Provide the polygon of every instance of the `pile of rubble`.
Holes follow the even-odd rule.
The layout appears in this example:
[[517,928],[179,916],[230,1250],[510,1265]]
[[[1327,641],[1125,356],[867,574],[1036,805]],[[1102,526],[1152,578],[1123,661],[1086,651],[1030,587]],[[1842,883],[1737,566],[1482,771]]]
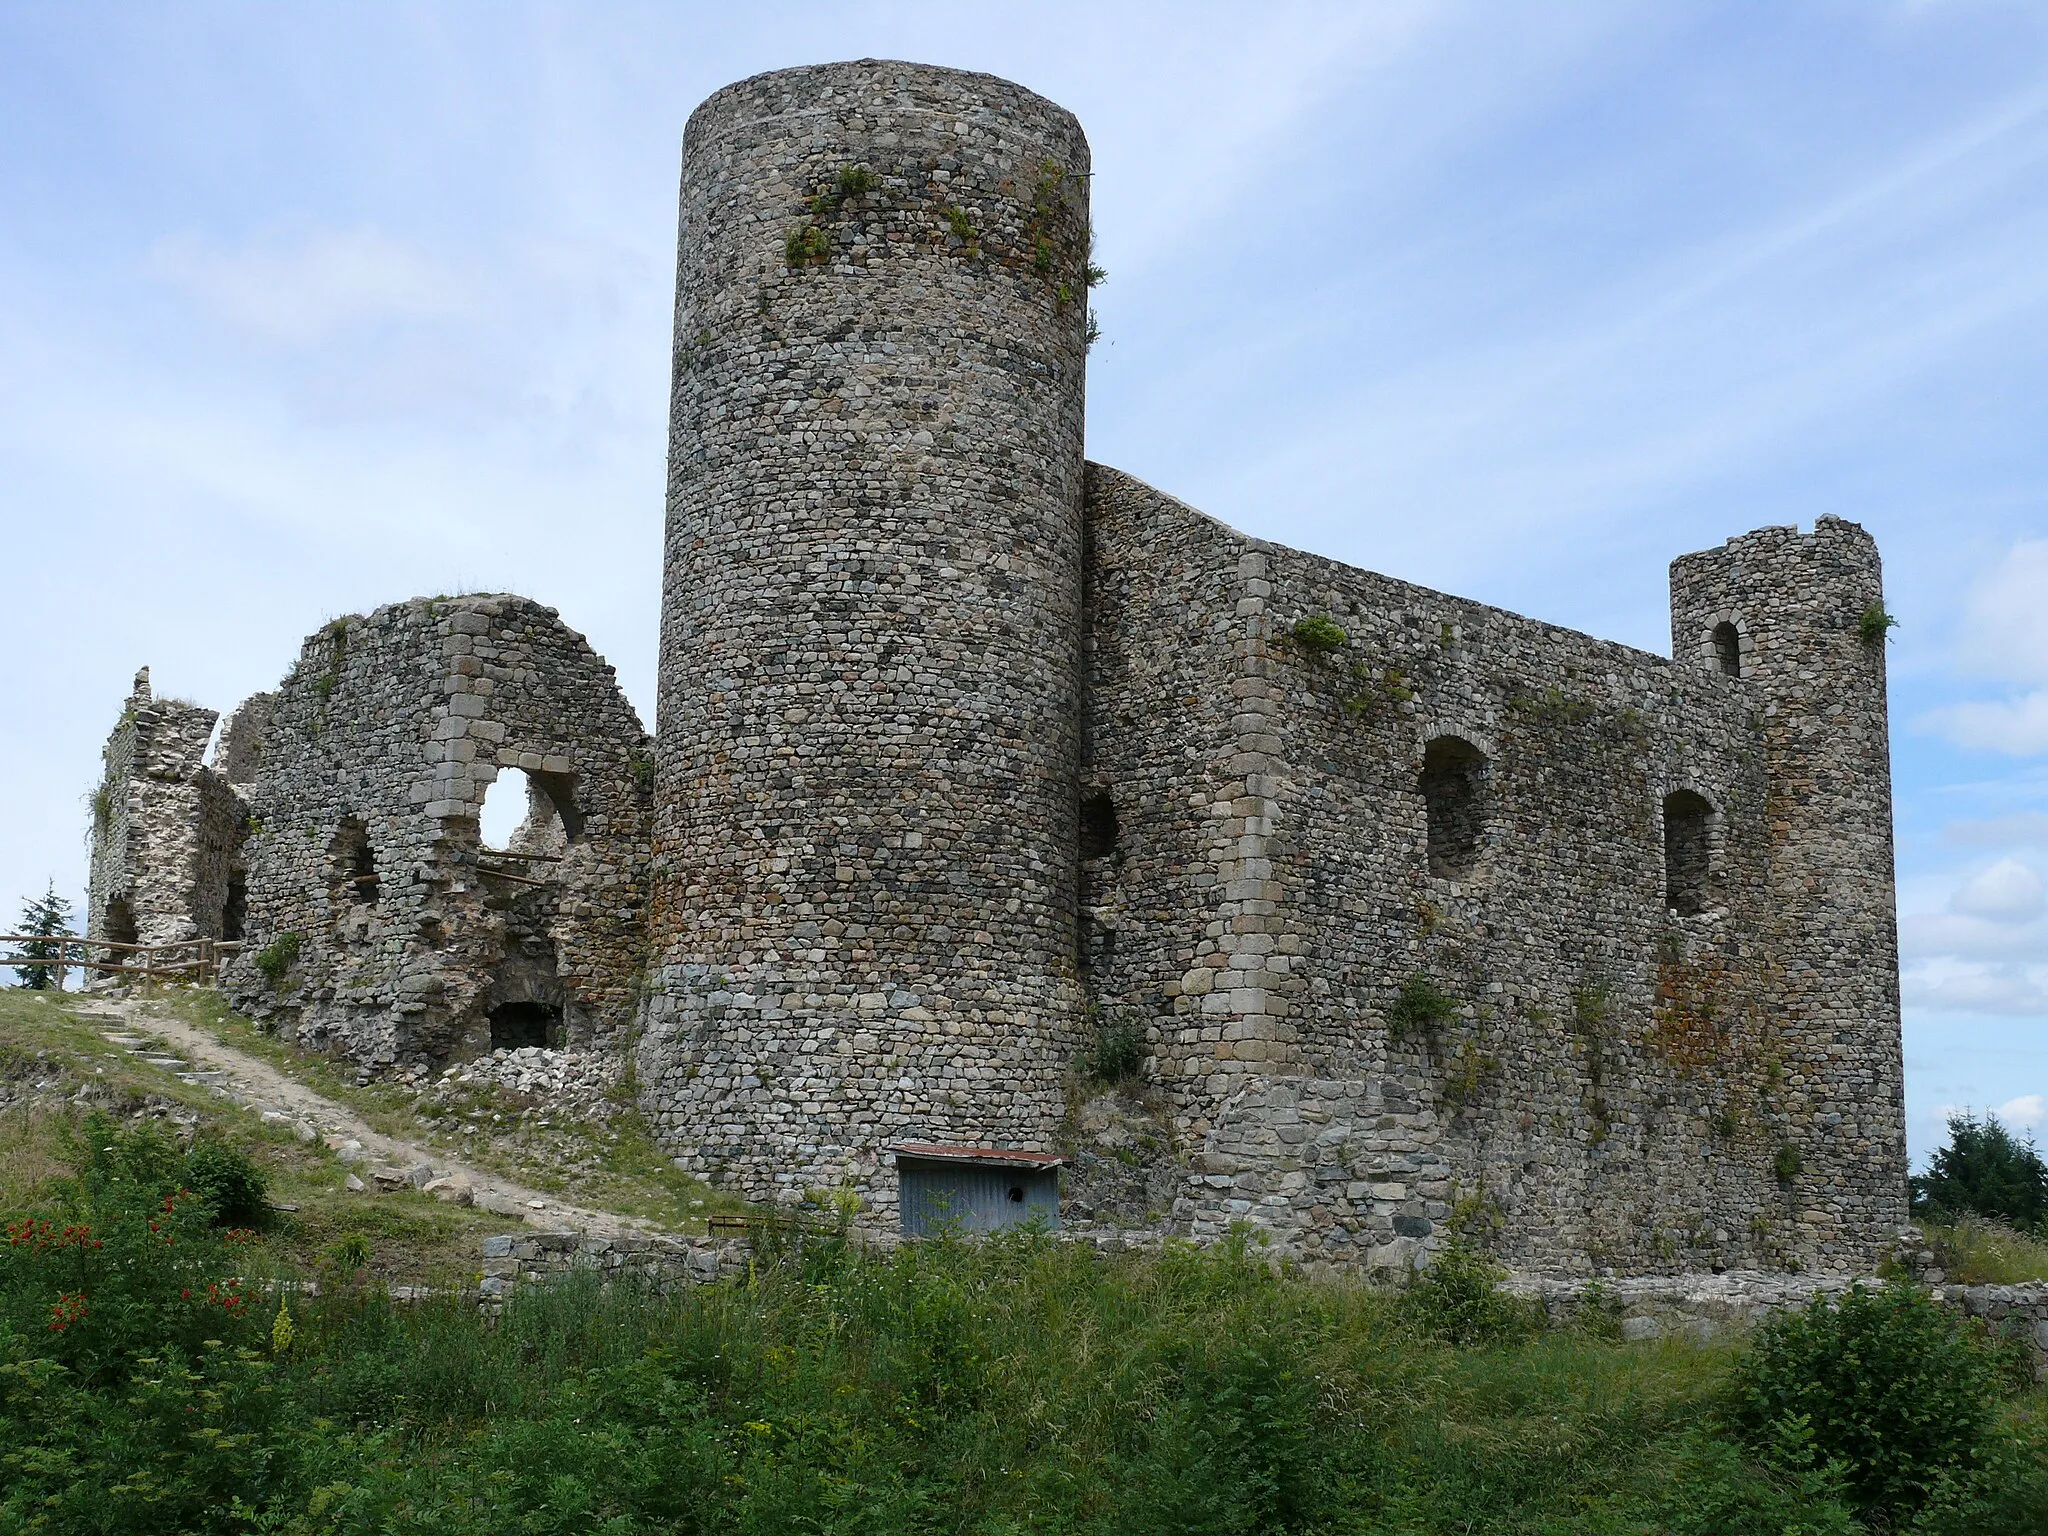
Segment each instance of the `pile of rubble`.
[[495,1089],[515,1095],[552,1115],[590,1122],[602,1122],[619,1108],[618,1091],[626,1063],[619,1055],[532,1047],[496,1051],[446,1068],[426,1089],[431,1098],[447,1104],[463,1096],[463,1089]]

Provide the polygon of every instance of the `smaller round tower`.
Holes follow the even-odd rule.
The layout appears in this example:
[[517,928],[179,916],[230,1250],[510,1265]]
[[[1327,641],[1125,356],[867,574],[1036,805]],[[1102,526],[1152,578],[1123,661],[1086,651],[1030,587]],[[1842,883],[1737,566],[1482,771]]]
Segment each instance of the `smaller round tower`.
[[880,1149],[895,1139],[1043,1149],[1063,1113],[1061,1075],[1077,1050],[1083,1012],[1074,959],[1083,401],[1087,316],[1089,150],[1076,119],[1055,104],[994,76],[866,59],[766,74],[718,91],[691,116],[683,149],[658,734],[656,974],[640,1061],[649,1107],[685,1165],[767,1199],[850,1180],[882,1206],[896,1198]]
[[1740,678],[1754,690],[1767,773],[1769,1002],[1784,1048],[1785,1093],[1794,1113],[1792,1189],[1805,1244],[1832,1268],[1875,1261],[1874,1243],[1907,1218],[1907,1176],[1885,664],[1886,617],[1878,548],[1862,526],[1823,516],[1809,535],[1787,526],[1761,529],[1672,562],[1673,656],[1680,662]]

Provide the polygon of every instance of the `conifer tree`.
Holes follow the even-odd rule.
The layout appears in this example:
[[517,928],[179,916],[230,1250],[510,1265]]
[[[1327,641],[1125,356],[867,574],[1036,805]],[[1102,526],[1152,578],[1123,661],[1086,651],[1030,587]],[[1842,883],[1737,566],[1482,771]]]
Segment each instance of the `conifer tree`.
[[70,923],[71,909],[69,901],[57,893],[51,880],[44,896],[24,903],[20,930],[23,934],[38,936],[20,944],[17,957],[19,961],[44,963],[19,963],[14,966],[21,988],[46,991],[54,984],[56,973],[54,963],[64,956],[61,940],[77,936]]

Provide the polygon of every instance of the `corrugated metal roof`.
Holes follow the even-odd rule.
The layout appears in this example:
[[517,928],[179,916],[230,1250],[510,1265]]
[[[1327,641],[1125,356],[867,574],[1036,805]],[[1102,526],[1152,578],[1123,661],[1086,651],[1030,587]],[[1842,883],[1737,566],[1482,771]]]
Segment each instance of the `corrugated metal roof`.
[[971,1164],[980,1166],[1042,1169],[1063,1167],[1064,1159],[1054,1154],[1011,1149],[981,1147],[961,1144],[900,1144],[883,1148],[899,1158],[908,1157],[920,1160]]

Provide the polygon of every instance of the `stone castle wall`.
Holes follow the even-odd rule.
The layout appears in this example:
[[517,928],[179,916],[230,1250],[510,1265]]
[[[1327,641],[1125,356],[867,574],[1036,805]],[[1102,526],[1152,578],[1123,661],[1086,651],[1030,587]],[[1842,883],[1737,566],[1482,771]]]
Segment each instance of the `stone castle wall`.
[[[643,970],[651,747],[604,661],[550,609],[520,597],[468,596],[408,601],[337,621],[314,633],[276,695],[251,801],[246,948],[224,975],[234,1001],[309,1047],[340,1050],[369,1067],[385,1067],[489,1049],[498,1010],[521,1004],[548,1016],[551,1043],[623,1047]],[[528,778],[529,821],[503,852],[483,847],[477,815],[491,782],[513,768]],[[257,962],[278,945],[297,946],[290,971],[274,982]]]
[[[1092,469],[1087,791],[1110,796],[1117,848],[1086,862],[1082,899],[1091,989],[1104,1020],[1145,1032],[1156,1078],[1172,1093],[1197,1179],[1180,1215],[1198,1234],[1255,1221],[1305,1258],[1403,1266],[1457,1224],[1519,1268],[1650,1270],[1866,1262],[1906,1213],[1896,1088],[1896,996],[1852,981],[1896,974],[1882,947],[1817,979],[1834,1008],[1817,1032],[1794,977],[1839,934],[1890,934],[1889,846],[1831,845],[1829,827],[1889,829],[1881,763],[1859,758],[1811,834],[1860,875],[1828,912],[1787,908],[1807,869],[1786,864],[1785,800],[1762,675],[1727,677],[1694,647],[1676,663],[1242,536],[1111,470]],[[1876,566],[1809,569],[1807,552],[1842,540],[1848,525],[1824,523],[1820,534],[1780,540],[1796,599],[1759,585],[1749,599],[1787,637],[1838,628],[1876,598]],[[1696,892],[1673,909],[1666,818],[1702,806]],[[1470,803],[1438,809],[1463,846],[1432,848],[1430,793],[1449,742]],[[1294,638],[1300,618],[1329,618],[1343,634],[1324,648]],[[1835,658],[1857,678],[1879,665],[1854,638]],[[1425,983],[1448,1005],[1433,1019],[1400,1004]],[[1692,565],[1681,561],[1675,595],[1684,610]]]
[[895,1200],[877,1149],[891,1138],[1046,1147],[1062,1114],[1062,1076],[1082,1037],[1073,943],[1088,146],[1071,114],[1001,79],[915,65],[865,61],[765,75],[718,91],[690,118],[683,157],[661,673],[657,939],[663,961],[640,1061],[663,1135],[695,1168],[765,1197],[850,1179],[880,1208]]

